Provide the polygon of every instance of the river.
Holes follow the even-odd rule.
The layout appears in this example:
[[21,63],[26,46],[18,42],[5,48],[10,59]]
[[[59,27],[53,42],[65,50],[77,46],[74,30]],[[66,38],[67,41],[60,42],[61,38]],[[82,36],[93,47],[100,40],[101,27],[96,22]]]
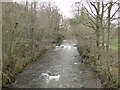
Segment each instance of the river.
[[23,88],[100,88],[101,86],[100,80],[99,80],[97,76],[92,70],[92,69],[83,63],[82,62],[82,58],[81,58],[77,49],[76,44],[77,44],[75,40],[64,40],[62,44],[59,46],[55,46],[55,48],[54,49],[49,51],[45,54],[40,57],[35,63],[30,65],[25,68],[23,72],[18,75],[17,75],[15,83],[13,85],[14,87]]

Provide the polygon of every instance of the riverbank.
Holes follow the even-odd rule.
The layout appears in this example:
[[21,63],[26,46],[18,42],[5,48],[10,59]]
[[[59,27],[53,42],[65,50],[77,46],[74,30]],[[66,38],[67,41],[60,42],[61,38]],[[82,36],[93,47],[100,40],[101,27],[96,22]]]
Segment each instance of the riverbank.
[[14,87],[21,88],[101,88],[101,84],[96,74],[87,66],[83,63],[80,61],[82,61],[82,57],[80,60],[79,52],[78,54],[77,47],[75,47],[75,44],[71,43],[68,42],[70,41],[64,41],[64,43],[59,46],[56,46],[55,49],[49,51],[45,54],[40,57],[35,63],[30,65],[25,68],[23,72],[18,75],[15,80],[15,82],[13,85]]
[[[109,70],[110,70],[109,74],[110,75],[106,74],[106,59],[103,54],[102,56],[101,56],[99,61],[95,61],[97,60],[92,52],[94,51],[94,49],[91,53],[90,48],[83,47],[86,49],[82,49],[85,51],[81,51],[81,47],[82,46],[78,45],[78,50],[81,54],[84,59],[83,58],[83,62],[89,66],[90,67],[91,67],[94,72],[97,73],[98,76],[101,82],[101,83],[105,89],[106,87],[109,88],[117,88],[118,86],[118,50],[114,48],[115,49],[111,49],[110,55],[112,55],[108,58],[110,59],[109,66]],[[108,79],[105,78],[109,76],[110,77],[110,81],[108,83]]]

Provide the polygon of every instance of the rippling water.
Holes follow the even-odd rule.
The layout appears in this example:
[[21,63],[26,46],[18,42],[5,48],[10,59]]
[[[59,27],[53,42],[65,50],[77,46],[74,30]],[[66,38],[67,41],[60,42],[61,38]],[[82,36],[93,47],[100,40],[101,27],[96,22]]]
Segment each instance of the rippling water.
[[82,64],[81,59],[78,51],[76,46],[77,44],[76,40],[63,40],[63,43],[59,46],[55,46],[55,49],[52,51],[47,53],[37,60],[36,63],[35,63],[29,67],[26,68],[22,73],[18,75],[16,79],[16,83],[13,85],[16,87],[23,88],[78,88],[85,87],[90,88],[101,87],[101,84],[99,80],[93,71],[83,63]]

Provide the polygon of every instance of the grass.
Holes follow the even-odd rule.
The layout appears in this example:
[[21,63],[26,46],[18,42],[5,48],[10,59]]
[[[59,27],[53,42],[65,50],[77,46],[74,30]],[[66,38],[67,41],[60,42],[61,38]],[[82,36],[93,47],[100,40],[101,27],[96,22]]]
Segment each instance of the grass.
[[[119,45],[118,42],[118,38],[116,37],[112,39],[110,43],[111,48],[110,52],[109,63],[110,74],[106,73],[106,62],[107,58],[103,55],[105,54],[101,54],[100,60],[98,61],[97,59],[97,62],[94,54],[94,58],[92,55],[95,53],[91,53],[95,51],[95,49],[90,49],[93,51],[91,52],[90,53],[89,58],[85,58],[85,63],[89,65],[98,75],[100,79],[102,84],[103,84],[103,88],[104,87],[116,88],[118,85],[118,45]],[[110,81],[106,78],[107,76],[110,77]],[[81,48],[79,51],[80,53]],[[83,53],[85,50],[84,48]],[[78,47],[80,47],[79,45]],[[90,48],[92,48],[91,46]],[[96,65],[95,63],[96,61]]]
[[110,43],[111,48],[114,49],[118,49],[118,48],[120,45],[120,43],[118,43],[118,38],[113,38]]

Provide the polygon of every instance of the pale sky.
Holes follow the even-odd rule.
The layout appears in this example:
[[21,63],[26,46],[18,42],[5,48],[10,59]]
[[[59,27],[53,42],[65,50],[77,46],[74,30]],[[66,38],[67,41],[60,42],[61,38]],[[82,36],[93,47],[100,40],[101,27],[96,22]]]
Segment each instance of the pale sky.
[[[60,10],[63,16],[65,16],[65,17],[72,17],[72,7],[71,7],[75,2],[80,2],[81,0],[35,0],[40,2],[47,2],[50,1],[51,2],[51,1],[55,3],[55,5],[57,5],[57,6]],[[84,3],[85,6],[88,7],[89,7],[87,4],[85,4],[86,0],[82,0],[82,3]],[[26,0],[13,0],[13,1],[17,1],[18,3],[19,1],[21,2],[21,1],[26,1]],[[113,13],[115,11],[115,9],[118,9],[116,7],[112,10]],[[34,1],[34,0],[28,0],[28,1]],[[104,0],[106,2],[106,1],[110,1],[110,0]],[[94,1],[94,0],[91,0]],[[89,8],[88,9],[89,10]],[[119,15],[117,14],[117,15]],[[96,1],[96,0],[95,0]],[[116,0],[115,0],[116,1]]]
[[61,11],[63,15],[63,16],[67,17],[71,17],[72,16],[71,11],[71,6],[77,1],[82,1],[80,0],[39,0],[42,1],[50,1],[55,2],[55,3]]
[[[72,16],[71,11],[71,6],[77,1],[82,1],[80,0],[37,0],[35,1],[45,2],[51,1],[55,3],[58,7],[63,15],[63,16],[67,17],[71,17]],[[26,1],[26,0],[12,0],[15,1],[19,2]],[[32,2],[30,1],[34,1],[35,0],[28,0],[28,1]]]
[[[66,17],[72,17],[72,12],[71,12],[72,11],[72,7],[71,7],[77,1],[77,2],[80,2],[81,0],[49,0],[49,1],[52,1],[55,2],[55,3],[60,9],[63,15],[63,16],[66,16]],[[88,4],[86,4],[86,0],[82,0],[82,2],[84,4],[84,6],[86,6],[88,10],[90,11],[90,8],[88,8],[89,7]],[[118,7],[116,6],[112,8],[111,16],[115,12],[116,9],[118,9]],[[111,0],[104,0],[104,2],[107,2]],[[115,15],[115,17],[118,17],[118,13]],[[112,22],[119,22],[115,20],[115,21]],[[45,0],[41,0],[41,1],[45,1]],[[113,0],[113,2],[117,0]],[[47,2],[48,0],[46,0]],[[94,1],[94,0],[91,0]],[[95,0],[96,1],[96,0]],[[106,14],[107,14],[107,13]]]
[[[68,17],[72,17],[72,7],[71,6],[76,2],[80,2],[81,0],[37,0],[42,2],[45,1],[50,1],[55,2],[55,3],[58,7],[62,13],[64,15],[62,16]],[[82,3],[85,3],[83,4],[87,7],[89,7],[87,3],[86,5],[86,1],[88,0],[82,0]],[[116,7],[112,9],[112,14],[115,10],[115,9],[119,8],[117,7]],[[111,0],[109,0],[104,0],[104,2],[107,2]],[[89,9],[91,8],[88,8],[89,12],[90,10]],[[97,0],[93,0],[91,1],[95,1]],[[113,0],[113,2],[115,1],[117,0]],[[117,13],[117,15],[118,15],[118,14]]]

